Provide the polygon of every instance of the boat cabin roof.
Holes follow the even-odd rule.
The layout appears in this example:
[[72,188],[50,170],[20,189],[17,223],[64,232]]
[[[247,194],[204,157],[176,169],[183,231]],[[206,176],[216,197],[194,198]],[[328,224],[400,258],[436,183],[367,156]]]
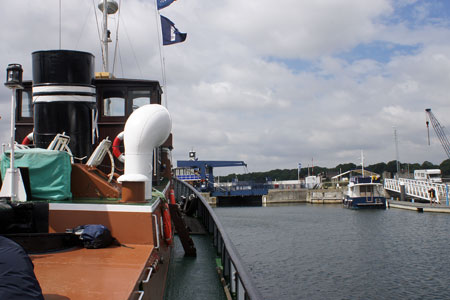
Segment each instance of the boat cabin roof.
[[[353,169],[355,170],[350,170],[337,175],[332,177],[331,179],[334,180],[341,180],[344,178],[350,178],[356,176],[362,176],[362,170],[360,169]],[[369,170],[364,170],[364,177],[369,176],[377,176],[379,177],[380,175],[374,172],[368,171]]]

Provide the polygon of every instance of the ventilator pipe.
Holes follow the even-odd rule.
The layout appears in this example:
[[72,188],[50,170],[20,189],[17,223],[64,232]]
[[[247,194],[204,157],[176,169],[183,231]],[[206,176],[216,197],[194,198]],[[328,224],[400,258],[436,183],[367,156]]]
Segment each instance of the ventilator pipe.
[[[125,124],[124,135],[125,157],[125,165],[124,174],[117,179],[122,185],[122,202],[140,202],[151,199],[152,193],[153,149],[163,144],[168,137],[171,131],[171,118],[169,113],[165,107],[157,104],[149,104],[139,108],[132,113]],[[140,199],[135,199],[138,194]],[[137,187],[141,192],[135,190]],[[144,199],[141,198],[142,193]]]

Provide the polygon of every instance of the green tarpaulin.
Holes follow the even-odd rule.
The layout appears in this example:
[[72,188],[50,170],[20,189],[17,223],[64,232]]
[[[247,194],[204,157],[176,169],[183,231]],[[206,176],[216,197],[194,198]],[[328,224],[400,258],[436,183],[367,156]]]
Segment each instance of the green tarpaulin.
[[[25,167],[29,169],[31,192],[33,199],[60,200],[68,199],[72,197],[71,190],[71,162],[70,155],[66,152],[53,150],[39,149],[25,149],[21,150],[15,150],[15,167]],[[4,178],[6,171],[10,166],[10,152],[7,151],[1,155],[1,169],[2,179]]]

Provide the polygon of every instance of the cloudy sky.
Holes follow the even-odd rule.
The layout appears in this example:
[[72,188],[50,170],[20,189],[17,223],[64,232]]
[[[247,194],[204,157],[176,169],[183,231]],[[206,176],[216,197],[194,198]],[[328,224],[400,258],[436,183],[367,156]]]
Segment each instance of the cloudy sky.
[[[166,81],[165,94],[173,120],[174,160],[187,159],[188,150],[194,149],[201,160],[244,160],[250,171],[263,171],[278,168],[296,168],[298,163],[329,167],[348,162],[359,163],[362,149],[366,164],[395,160],[394,127],[397,131],[400,162],[418,162],[429,161],[439,164],[447,157],[434,132],[430,129],[431,143],[428,147],[424,108],[431,108],[442,125],[449,127],[450,118],[450,2],[445,0],[369,0],[264,0],[252,1],[230,0],[179,0],[159,12],[174,22],[179,30],[189,35],[184,43],[163,47]],[[31,79],[31,51],[57,49],[59,45],[59,0],[3,0],[0,15],[0,70],[5,70],[9,63],[21,63],[24,68],[24,79]],[[110,20],[110,30],[115,41],[119,19],[119,41],[115,67],[116,77],[155,79],[162,81],[162,76],[157,25],[159,21],[153,1],[123,0],[121,14]],[[63,0],[62,5],[62,48],[87,51],[96,55],[96,70],[101,70],[101,54],[93,2],[89,0]],[[3,87],[0,91],[0,142],[8,141],[9,127],[10,91]],[[230,171],[241,173],[245,171],[238,168]],[[110,47],[113,57],[114,43]]]

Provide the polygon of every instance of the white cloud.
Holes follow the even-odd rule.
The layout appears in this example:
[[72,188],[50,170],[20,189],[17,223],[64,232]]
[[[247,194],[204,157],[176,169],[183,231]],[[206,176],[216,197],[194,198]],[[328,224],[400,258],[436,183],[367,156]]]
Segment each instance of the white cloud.
[[[438,163],[446,158],[438,141],[432,138],[432,146],[426,146],[425,108],[431,107],[444,126],[449,126],[448,85],[450,74],[450,54],[449,29],[443,20],[418,26],[409,26],[396,15],[396,8],[414,4],[422,19],[426,20],[428,12],[419,2],[378,0],[374,1],[347,0],[337,1],[262,0],[258,1],[219,0],[209,1],[192,0],[175,2],[160,13],[174,21],[179,30],[188,33],[187,42],[163,48],[167,78],[167,96],[173,120],[174,146],[174,159],[186,159],[188,151],[194,148],[201,159],[246,160],[251,171],[279,168],[296,168],[298,161],[306,164],[314,157],[315,164],[331,167],[344,162],[358,163],[359,151],[363,149],[368,163],[395,160],[393,126],[397,127],[401,161],[420,162],[427,160]],[[26,78],[31,79],[31,51],[58,48],[58,1],[4,1],[0,16],[1,36],[0,55],[0,69],[5,70],[8,63],[19,62],[23,64]],[[118,76],[145,78],[162,80],[154,5],[147,1],[123,1],[122,20],[119,25],[120,51],[116,66]],[[92,52],[96,57],[97,70],[101,68],[98,36],[91,1],[63,1],[62,47]],[[367,54],[363,59],[345,60],[336,56],[342,52],[350,52],[358,45],[372,42],[415,46],[416,50],[395,53],[384,63]],[[1,102],[0,139],[7,142],[9,123],[9,91],[4,87],[0,92]],[[296,67],[287,60],[306,62],[307,67]],[[111,21],[110,29],[115,40],[115,21]],[[394,17],[396,22],[381,22]]]

